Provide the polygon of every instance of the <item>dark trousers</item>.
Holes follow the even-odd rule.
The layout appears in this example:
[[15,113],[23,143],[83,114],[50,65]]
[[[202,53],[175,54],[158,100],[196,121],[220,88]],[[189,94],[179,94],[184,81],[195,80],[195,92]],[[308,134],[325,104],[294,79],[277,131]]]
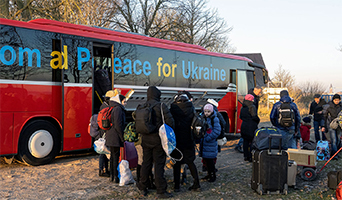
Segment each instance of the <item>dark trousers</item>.
[[148,145],[144,145],[144,143],[142,144],[143,150],[143,162],[141,168],[140,181],[138,185],[139,190],[146,190],[150,184],[149,175],[153,165],[154,163],[155,186],[156,184],[157,194],[161,194],[165,193],[167,188],[167,184],[166,180],[164,176],[164,168],[166,160],[166,155],[160,143],[157,145],[152,146]]
[[208,174],[215,174],[215,158],[203,158],[204,163],[205,163],[207,168]]
[[109,161],[106,155],[104,154],[100,154],[99,157],[99,170],[104,170],[105,168],[105,171],[108,171],[108,161]]
[[117,169],[119,161],[120,153],[120,147],[110,147],[111,154],[110,161],[110,175],[111,181],[114,181],[114,178],[116,182],[117,181],[119,180],[118,175],[118,171]]
[[314,128],[315,136],[316,144],[319,140],[323,139],[321,140],[325,140],[327,139],[324,133],[322,131],[322,138],[320,138],[320,133],[319,129],[324,125],[324,120],[322,119],[323,120],[315,121],[314,122]]
[[[174,179],[175,188],[179,188],[180,186],[180,180],[181,164],[183,163],[179,162],[176,162],[173,167],[173,171]],[[194,180],[194,185],[199,185],[199,179],[197,169],[193,161],[188,163],[184,163],[187,164],[192,176]]]
[[248,139],[244,139],[243,142],[244,157],[248,159],[252,158],[251,149],[252,151],[252,140]]

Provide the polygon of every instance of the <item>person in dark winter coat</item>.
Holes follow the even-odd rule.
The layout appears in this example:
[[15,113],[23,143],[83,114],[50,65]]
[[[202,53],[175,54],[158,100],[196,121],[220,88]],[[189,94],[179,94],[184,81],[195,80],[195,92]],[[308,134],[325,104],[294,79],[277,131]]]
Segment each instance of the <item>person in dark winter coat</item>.
[[[110,175],[110,173],[108,169],[108,161],[109,161],[106,155],[104,154],[100,154],[99,157],[99,176],[104,177],[109,177]],[[110,106],[109,105],[110,98],[114,96],[115,94],[116,93],[112,90],[110,90],[106,92],[103,103],[102,104],[100,107],[100,111],[105,108]],[[100,129],[100,134],[94,139],[96,140],[103,136],[104,132],[104,130]]]
[[206,180],[208,180],[208,182],[214,182],[216,179],[215,164],[215,160],[217,156],[218,152],[218,150],[217,137],[220,135],[221,129],[220,123],[212,104],[208,103],[203,107],[204,116],[209,127],[205,135],[201,140],[200,147],[200,154],[202,157],[207,167],[208,175],[201,179]]
[[113,107],[113,109],[111,115],[111,119],[112,125],[110,129],[106,132],[106,146],[110,147],[111,154],[110,161],[110,175],[111,175],[110,179],[112,182],[115,181],[115,183],[119,183],[118,172],[117,168],[119,161],[120,151],[120,147],[124,147],[124,139],[123,137],[125,125],[125,110],[124,106],[126,102],[125,96],[119,94],[115,96],[110,98],[109,106]]
[[[341,97],[339,94],[335,94],[331,102],[329,102],[329,106],[324,114],[325,124],[323,128],[322,127],[322,132],[327,131],[330,137],[331,149],[331,155],[333,155],[336,153],[341,142],[340,138],[342,133],[341,127],[339,126],[338,125],[337,129],[332,129],[330,126],[331,121],[333,121],[338,115],[342,110]],[[338,159],[339,157],[337,154],[334,158],[334,159]]]
[[311,104],[310,103],[309,114],[314,116],[314,128],[316,144],[319,140],[326,140],[325,134],[323,132],[322,134],[322,138],[320,138],[320,132],[319,134],[320,127],[322,128],[324,124],[323,107],[326,103],[327,102],[323,99],[322,99],[320,94],[315,94],[314,96],[314,100]]
[[187,94],[179,94],[175,99],[171,106],[170,110],[175,122],[176,147],[183,153],[183,159],[175,163],[173,167],[174,183],[174,191],[179,193],[180,189],[180,180],[181,164],[183,163],[187,164],[192,176],[194,180],[194,184],[188,189],[194,191],[198,191],[200,187],[198,174],[196,166],[194,163],[195,157],[195,152],[194,141],[191,134],[191,126],[194,115],[195,109],[192,103],[188,98]]
[[256,111],[256,108],[253,102],[254,102],[254,96],[250,94],[247,94],[244,99],[243,106],[241,109],[240,116],[241,121],[242,119],[241,130],[241,136],[244,140],[243,144],[244,154],[244,160],[247,161],[252,162],[252,156],[251,152],[252,148],[252,141],[254,137],[254,133],[257,128],[260,121]]
[[[300,136],[300,125],[301,119],[299,111],[296,104],[292,101],[287,90],[282,90],[280,93],[280,101],[277,102],[273,105],[270,116],[270,120],[273,126],[275,126],[282,135],[282,146],[285,148],[297,148],[296,139],[297,136]],[[293,125],[289,127],[285,127],[279,124],[279,114],[280,106],[284,103],[290,103],[291,110],[293,110],[294,114],[294,123]]]
[[[249,94],[253,95],[254,99],[253,102],[255,106],[257,115],[258,113],[258,109],[260,97],[262,90],[263,89],[259,86],[257,86],[248,90],[248,94]],[[235,147],[235,150],[240,151],[238,152],[243,153],[242,147],[243,145],[243,138],[241,137],[238,143]]]
[[148,192],[147,188],[149,184],[149,173],[152,168],[153,163],[154,165],[155,184],[157,189],[157,198],[169,198],[173,196],[166,191],[167,187],[167,183],[164,174],[164,170],[166,159],[166,154],[162,147],[161,140],[159,134],[159,128],[163,123],[161,111],[161,106],[162,106],[165,123],[174,129],[174,120],[168,108],[165,104],[160,104],[161,91],[155,86],[150,86],[147,91],[147,99],[146,103],[153,105],[152,118],[157,128],[153,133],[146,133],[142,134],[143,160],[141,171],[141,176],[139,184],[138,182],[138,187],[141,193],[146,196]]

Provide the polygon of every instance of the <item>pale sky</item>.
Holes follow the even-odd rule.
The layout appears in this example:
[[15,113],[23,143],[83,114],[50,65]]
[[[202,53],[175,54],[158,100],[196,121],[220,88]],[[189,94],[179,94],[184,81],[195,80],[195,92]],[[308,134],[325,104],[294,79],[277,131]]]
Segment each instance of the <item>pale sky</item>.
[[307,81],[315,81],[323,84],[327,92],[331,83],[335,92],[342,91],[342,53],[338,49],[342,42],[342,0],[208,0],[208,7],[213,8],[217,8],[220,17],[224,18],[229,26],[233,27],[232,31],[229,35],[232,45],[236,47],[236,53],[261,53],[271,78],[274,76],[274,71],[278,69],[279,65],[295,77],[296,85],[299,85]]

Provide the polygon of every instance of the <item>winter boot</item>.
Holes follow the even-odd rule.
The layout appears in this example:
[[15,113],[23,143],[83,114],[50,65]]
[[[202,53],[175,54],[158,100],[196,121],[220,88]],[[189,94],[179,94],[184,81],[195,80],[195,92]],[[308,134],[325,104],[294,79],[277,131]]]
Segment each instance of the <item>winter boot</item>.
[[216,180],[216,173],[215,172],[211,172],[209,175],[208,183],[209,182],[215,182]]

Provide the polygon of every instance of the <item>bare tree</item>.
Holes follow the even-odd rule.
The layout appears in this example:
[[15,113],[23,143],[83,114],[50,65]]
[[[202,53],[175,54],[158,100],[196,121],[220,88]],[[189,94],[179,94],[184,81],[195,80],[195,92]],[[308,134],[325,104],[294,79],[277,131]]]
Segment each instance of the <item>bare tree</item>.
[[162,30],[165,25],[167,17],[166,19],[167,14],[171,8],[171,3],[175,0],[124,0],[120,1],[112,0],[114,7],[117,11],[116,15],[113,15],[112,21],[115,27],[125,31],[139,33],[147,35],[154,37],[158,32],[158,30]]
[[233,51],[229,44],[228,34],[233,29],[227,25],[223,18],[220,18],[216,9],[207,8],[207,0],[185,0],[180,2],[177,11],[177,17],[174,23],[173,35],[172,39],[183,42],[192,44],[196,44],[204,47],[211,51],[221,52],[224,53]]
[[307,81],[299,85],[299,90],[300,88],[301,94],[300,92],[301,97],[300,101],[305,104],[309,104],[312,100],[315,94],[321,94],[325,91],[325,87],[324,87],[323,83],[322,83],[315,81]]
[[274,72],[275,74],[271,81],[274,87],[281,87],[282,84],[282,87],[285,87],[289,89],[289,91],[291,90],[295,83],[295,79],[294,75],[291,75],[291,73],[289,71],[282,68],[282,65],[279,65],[278,69]]

